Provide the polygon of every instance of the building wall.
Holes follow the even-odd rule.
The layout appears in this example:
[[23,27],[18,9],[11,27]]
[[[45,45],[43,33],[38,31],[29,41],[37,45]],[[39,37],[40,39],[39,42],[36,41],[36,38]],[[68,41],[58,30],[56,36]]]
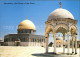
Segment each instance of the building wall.
[[20,46],[28,46],[28,43],[30,42],[20,42]]
[[[40,35],[36,35],[28,34],[9,34],[4,37],[4,41],[6,46],[16,46],[18,42],[18,45],[23,46],[41,46],[42,45],[43,46],[45,42],[45,37]],[[43,42],[43,43],[42,44],[42,42]]]
[[15,46],[15,42],[5,42],[5,45],[8,46]]
[[[20,42],[20,45],[18,46],[40,46],[43,47],[41,46],[45,47],[45,43],[43,42]],[[14,42],[6,42],[4,43],[8,46],[16,46],[16,43]]]

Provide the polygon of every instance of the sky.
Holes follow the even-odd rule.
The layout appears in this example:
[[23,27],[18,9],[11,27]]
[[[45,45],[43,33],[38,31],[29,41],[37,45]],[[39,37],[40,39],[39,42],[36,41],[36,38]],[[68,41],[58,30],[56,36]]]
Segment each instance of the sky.
[[[71,12],[75,19],[76,20],[78,20],[77,26],[78,28],[78,40],[80,36],[79,37],[80,33],[79,35],[80,31],[80,22],[79,24],[80,20],[80,16],[79,18],[80,14],[80,9],[79,8],[80,2],[78,1],[0,1],[0,38],[4,39],[4,36],[8,34],[16,34],[17,32],[17,28],[20,22],[27,19],[27,18],[32,21],[35,25],[36,29],[36,34],[39,35],[45,35],[45,22],[47,21],[48,17],[53,10],[54,12],[54,10],[59,8],[59,2],[61,2],[62,3],[61,8],[65,9]],[[53,42],[53,40],[51,39],[53,39],[51,34],[50,33],[49,42]],[[63,34],[59,33],[58,32],[57,37],[58,35],[63,36],[61,35]],[[25,4],[18,4],[20,3],[27,3]],[[12,4],[9,4],[10,3]]]

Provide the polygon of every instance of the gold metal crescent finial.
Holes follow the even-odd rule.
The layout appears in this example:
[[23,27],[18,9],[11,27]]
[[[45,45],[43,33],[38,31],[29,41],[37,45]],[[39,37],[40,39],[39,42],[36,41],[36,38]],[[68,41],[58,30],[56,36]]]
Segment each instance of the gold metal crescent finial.
[[59,2],[60,7],[61,9],[61,2]]

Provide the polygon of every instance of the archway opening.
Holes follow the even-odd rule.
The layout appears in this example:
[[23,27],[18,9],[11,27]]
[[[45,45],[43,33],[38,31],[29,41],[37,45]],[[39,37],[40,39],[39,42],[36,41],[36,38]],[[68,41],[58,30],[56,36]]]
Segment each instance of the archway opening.
[[[52,41],[52,44],[54,42],[53,39],[53,35],[50,31],[49,36],[49,43],[48,41],[49,45]],[[51,45],[50,47],[52,47]]]
[[58,54],[63,52],[63,34],[59,32],[56,34],[56,53],[58,53]]
[[[57,49],[56,47],[56,53],[65,53],[65,36],[68,30],[67,31],[65,27],[60,27],[56,29],[56,34],[57,32],[56,36],[59,35],[59,38],[63,38],[59,40],[56,40],[56,45]],[[61,48],[60,49],[62,50],[57,51],[60,46]]]

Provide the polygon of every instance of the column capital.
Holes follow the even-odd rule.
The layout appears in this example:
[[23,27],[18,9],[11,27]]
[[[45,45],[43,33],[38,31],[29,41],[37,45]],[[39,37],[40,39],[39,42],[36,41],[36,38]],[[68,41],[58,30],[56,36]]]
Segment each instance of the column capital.
[[67,33],[62,33],[64,35]]
[[67,37],[68,45],[68,55],[70,51],[69,52],[70,46],[70,42],[69,37],[69,33],[67,33]]
[[45,34],[45,38],[49,38],[49,34]]
[[63,33],[63,40],[65,40],[65,33]]
[[53,37],[56,37],[56,33],[53,33]]
[[77,35],[75,38],[75,54],[77,54]]
[[53,37],[56,37],[56,34],[53,34]]

